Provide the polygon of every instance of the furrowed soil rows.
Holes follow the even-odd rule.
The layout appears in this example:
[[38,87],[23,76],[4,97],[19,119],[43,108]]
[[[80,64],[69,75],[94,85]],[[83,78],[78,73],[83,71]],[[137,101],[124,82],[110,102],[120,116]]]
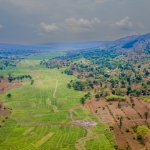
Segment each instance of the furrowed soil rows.
[[[108,124],[109,126],[113,126],[114,130],[111,132],[113,132],[115,137],[115,141],[119,148],[125,148],[128,144],[132,150],[143,150],[144,146],[137,141],[135,137],[136,135],[134,132],[132,127],[137,124],[138,125],[146,125],[150,123],[150,119],[149,116],[147,120],[146,121],[144,114],[144,112],[146,112],[150,113],[149,106],[150,106],[147,102],[139,100],[136,98],[134,98],[134,103],[135,103],[134,107],[132,107],[132,103],[129,100],[124,102],[121,102],[121,108],[118,108],[118,102],[116,101],[110,102],[106,102],[106,100],[102,98],[98,101],[94,100],[94,99],[89,102],[86,103],[86,106],[90,109],[88,110],[92,110],[92,114],[93,112],[104,124]],[[150,145],[149,141],[147,138],[146,145],[148,148]],[[122,117],[122,124],[120,128],[120,125],[120,117]],[[150,133],[147,137],[148,138],[150,137]],[[127,132],[127,127],[129,130],[129,132]]]

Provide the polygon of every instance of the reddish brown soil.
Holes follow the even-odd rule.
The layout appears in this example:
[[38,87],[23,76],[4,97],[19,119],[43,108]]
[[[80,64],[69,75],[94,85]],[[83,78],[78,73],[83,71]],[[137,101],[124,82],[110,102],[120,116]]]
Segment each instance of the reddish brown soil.
[[126,147],[124,146],[128,145],[125,137],[124,134],[123,135],[117,123],[116,122],[113,126],[114,128],[113,132],[115,139],[116,144],[119,148]]
[[[86,103],[86,105],[92,113],[96,115],[100,120],[102,123],[107,124],[114,127],[113,133],[115,137],[116,144],[117,144],[119,148],[124,148],[128,145],[130,145],[130,149],[135,150],[141,150],[145,148],[150,148],[150,134],[148,135],[146,141],[145,139],[146,145],[147,146],[144,146],[136,139],[136,135],[133,130],[132,127],[137,124],[138,125],[146,125],[150,124],[150,105],[149,103],[141,100],[138,100],[135,96],[134,101],[135,106],[132,109],[132,104],[128,98],[126,102],[122,102],[121,108],[118,108],[118,103],[117,101],[109,102],[102,98],[98,101],[95,100],[97,99],[92,99],[91,101]],[[146,120],[144,115],[145,111],[149,113],[148,119]],[[120,122],[119,117],[122,116],[122,125],[120,129]],[[129,132],[126,132],[126,129],[129,128]]]
[[14,81],[10,83],[10,81],[9,83],[7,79],[1,79],[0,86],[0,94],[3,94],[7,91],[13,88],[18,88],[22,86],[22,83],[19,81]]
[[[10,115],[11,110],[8,109],[5,105],[5,104],[0,101],[0,118],[3,116],[7,117],[11,116]],[[3,120],[0,119],[0,125],[2,122],[1,121]]]

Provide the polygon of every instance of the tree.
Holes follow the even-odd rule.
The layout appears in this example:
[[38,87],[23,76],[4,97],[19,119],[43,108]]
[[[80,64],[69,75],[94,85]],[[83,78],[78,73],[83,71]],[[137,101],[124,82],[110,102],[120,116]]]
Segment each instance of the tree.
[[91,97],[91,93],[89,92],[86,94],[85,94],[84,98],[86,99]]
[[142,139],[146,137],[147,136],[149,132],[149,128],[148,127],[143,125],[144,126],[138,126],[137,131],[137,137],[138,139]]
[[122,126],[122,119],[123,119],[121,115],[119,119],[120,123],[120,129]]
[[82,102],[80,103],[84,105],[85,103],[85,98],[81,98],[80,102]]
[[140,96],[141,92],[142,93],[140,89],[136,89],[136,95],[139,96]]
[[97,100],[101,97],[100,96],[99,94],[96,94],[95,97]]
[[7,95],[8,99],[9,98],[12,96],[9,92]]
[[135,106],[134,102],[133,104],[132,102],[132,108]]
[[148,112],[146,112],[144,114],[147,121],[148,116]]
[[121,102],[119,100],[118,104],[118,108],[121,108]]
[[115,95],[116,94],[115,90],[112,90],[112,94]]
[[138,65],[138,68],[141,68],[141,65]]
[[67,86],[70,90],[71,87],[71,84],[69,83],[68,82]]
[[127,89],[127,96],[132,90],[131,86],[128,86]]
[[149,73],[146,69],[145,75],[148,76],[149,74]]
[[135,102],[134,101],[134,100],[131,96],[130,99],[131,103]]

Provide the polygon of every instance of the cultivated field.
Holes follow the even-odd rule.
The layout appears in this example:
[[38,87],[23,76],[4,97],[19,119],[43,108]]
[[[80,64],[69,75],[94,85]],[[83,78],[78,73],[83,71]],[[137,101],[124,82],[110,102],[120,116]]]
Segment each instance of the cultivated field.
[[[132,150],[141,150],[147,147],[149,148],[150,146],[149,140],[150,136],[150,134],[148,135],[146,140],[145,141],[145,145],[140,144],[140,142],[136,140],[136,135],[133,130],[133,126],[137,125],[139,126],[144,125],[149,126],[150,124],[150,120],[149,116],[147,120],[146,121],[144,113],[147,112],[150,114],[150,104],[146,101],[141,100],[141,98],[138,98],[137,100],[136,96],[133,100],[135,105],[132,108],[132,104],[129,98],[127,98],[127,101],[121,102],[121,108],[118,108],[118,101],[111,102],[107,102],[105,99],[101,98],[98,101],[94,99],[86,103],[87,108],[88,107],[92,114],[96,115],[99,119],[103,123],[113,127],[112,133],[113,132],[115,137],[115,141],[119,148],[123,148],[128,147],[128,144]],[[122,117],[122,125],[120,128],[120,123],[119,118]],[[127,130],[128,128],[128,132]]]
[[[31,75],[34,81],[35,82],[31,85],[29,80],[25,79],[17,83],[14,81],[11,83],[0,84],[1,88],[8,89],[1,92],[0,99],[3,102],[0,114],[0,149],[3,150],[60,150],[74,150],[76,149],[81,150],[85,149],[92,150],[109,150],[113,149],[114,145],[114,139],[113,135],[111,131],[109,131],[108,126],[103,125],[86,107],[80,104],[80,100],[86,92],[81,92],[73,90],[67,89],[67,84],[72,80],[77,78],[73,76],[68,76],[62,73],[63,69],[48,69],[40,66],[40,60],[44,59],[48,59],[57,55],[53,53],[48,54],[44,54],[40,57],[41,56],[31,56],[20,62],[18,66],[14,68],[9,67],[1,72],[4,77],[8,77],[8,73],[13,76],[17,76],[27,74]],[[84,120],[85,122],[89,120],[94,122],[98,124],[96,126],[88,127],[82,126],[75,121],[79,122]],[[64,55],[64,53],[58,51],[58,55]],[[72,119],[70,115],[71,110],[74,121]],[[16,84],[21,85],[15,88]],[[11,97],[7,97],[10,92]]]

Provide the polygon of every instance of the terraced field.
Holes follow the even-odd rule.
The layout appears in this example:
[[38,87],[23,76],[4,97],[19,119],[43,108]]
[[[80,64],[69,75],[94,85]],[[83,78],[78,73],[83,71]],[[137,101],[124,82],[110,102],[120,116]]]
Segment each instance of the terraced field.
[[[9,73],[14,76],[29,74],[33,77],[34,82],[32,86],[29,80],[23,80],[22,82],[23,86],[19,88],[14,88],[10,90],[5,93],[0,95],[0,100],[2,100],[5,106],[5,109],[11,110],[11,115],[6,119],[2,114],[0,125],[0,149],[3,150],[11,149],[12,150],[44,150],[48,149],[53,150],[72,150],[76,149],[101,150],[109,150],[113,149],[114,145],[114,138],[112,134],[108,129],[108,127],[101,124],[97,118],[90,113],[86,107],[80,104],[80,99],[86,93],[67,89],[67,83],[71,80],[76,78],[73,76],[68,76],[62,73],[62,69],[47,69],[40,66],[40,60],[44,59],[48,59],[52,57],[57,56],[54,53],[50,53],[47,55],[37,56],[33,56],[28,58],[24,60],[15,68],[8,68],[0,73],[7,77]],[[75,120],[92,120],[98,123],[98,125],[87,129],[83,128],[72,122],[70,115],[69,110],[72,110]],[[10,98],[6,95],[10,92],[12,96]],[[63,55],[65,53],[58,53],[57,55]]]

